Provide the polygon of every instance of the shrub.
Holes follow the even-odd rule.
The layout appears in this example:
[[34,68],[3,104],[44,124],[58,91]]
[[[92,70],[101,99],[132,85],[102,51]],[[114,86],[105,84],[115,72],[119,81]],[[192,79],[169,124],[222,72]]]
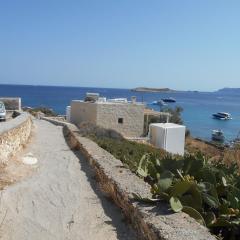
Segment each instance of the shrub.
[[98,145],[110,153],[129,167],[132,171],[136,171],[140,160],[142,156],[146,153],[151,154],[155,158],[161,158],[167,153],[163,150],[157,149],[149,145],[139,143],[127,140],[119,133],[117,131],[110,129],[105,129],[101,127],[95,125],[91,123],[86,122],[81,124],[77,127],[79,127],[79,131],[81,135],[89,138],[96,142]]
[[177,105],[174,109],[172,108],[168,108],[164,109],[164,112],[167,112],[171,114],[170,121],[170,122],[178,124],[183,124],[183,119],[182,121],[181,113],[183,112],[183,108],[182,108],[178,106]]
[[[169,122],[179,124],[183,124],[183,120],[182,119],[181,114],[183,110],[181,107],[178,106],[174,108],[167,107],[162,109],[162,112],[166,112],[171,114],[171,117],[169,118]],[[149,126],[152,123],[166,123],[167,117],[165,116],[159,115],[161,116],[150,116],[152,115],[148,116],[148,122],[146,117],[145,117],[144,122],[144,126],[145,132],[144,131],[145,136],[148,132]],[[188,130],[187,129],[186,134],[190,134],[190,131]]]
[[208,227],[213,233],[226,239],[232,239],[237,240],[240,236],[240,181],[238,173],[238,169],[236,165],[227,166],[220,163],[210,163],[201,153],[193,155],[185,155],[184,157],[176,159],[174,156],[168,155],[162,159],[153,161],[150,155],[144,155],[139,163],[137,174],[145,179],[150,177],[152,180],[152,189],[153,197],[168,201],[173,211],[177,212],[181,211],[185,212],[194,218],[203,225]]
[[57,112],[56,114],[52,109],[45,107],[44,107],[40,106],[42,107],[30,108],[23,108],[23,110],[28,112],[34,116],[36,116],[38,112],[40,112],[44,113],[45,116],[53,117],[57,116]]
[[92,103],[96,102],[96,99],[95,98],[90,96],[86,96],[84,100],[86,102],[92,102]]
[[100,127],[88,122],[85,122],[78,125],[79,129],[81,135],[88,137],[90,137],[94,138],[95,137],[100,138],[107,137],[105,138],[118,139],[123,139],[123,136],[119,133],[116,131],[112,129],[107,129]]
[[112,139],[108,137],[100,138],[91,136],[91,139],[95,141],[98,145],[104,149],[109,152],[118,159],[122,161],[124,164],[128,166],[131,171],[136,172],[140,161],[142,157],[145,153],[147,153],[151,154],[152,158],[155,159],[161,159],[166,153],[165,151],[151,147],[150,145],[142,144],[123,139]]
[[91,133],[90,137],[101,147],[109,152],[124,163],[132,171],[151,185],[151,191],[153,195],[153,199],[145,199],[138,195],[134,194],[135,198],[141,201],[153,202],[157,199],[168,202],[171,208],[175,212],[183,211],[188,214],[201,224],[208,227],[212,233],[224,239],[229,239],[236,240],[240,238],[240,180],[238,172],[238,168],[236,164],[227,166],[219,162],[210,162],[202,153],[188,154],[183,157],[169,154],[162,150],[154,148],[149,145],[132,142],[125,139],[112,139],[107,133],[99,137]]

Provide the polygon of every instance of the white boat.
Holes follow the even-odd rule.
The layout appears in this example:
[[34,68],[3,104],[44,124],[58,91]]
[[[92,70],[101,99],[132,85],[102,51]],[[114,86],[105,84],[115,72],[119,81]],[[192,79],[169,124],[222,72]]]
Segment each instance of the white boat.
[[154,101],[153,100],[152,105],[164,106],[168,105],[162,100],[158,100],[160,101]]
[[158,103],[159,106],[166,106],[167,105],[163,100],[159,100]]
[[212,140],[216,141],[223,142],[225,138],[224,134],[222,130],[213,130],[212,133]]
[[114,102],[119,103],[127,103],[128,102],[127,98],[116,98],[112,99],[107,99],[107,102],[113,102],[116,103]]
[[214,119],[224,120],[228,120],[232,119],[231,116],[231,114],[226,112],[220,112],[216,113],[212,115]]

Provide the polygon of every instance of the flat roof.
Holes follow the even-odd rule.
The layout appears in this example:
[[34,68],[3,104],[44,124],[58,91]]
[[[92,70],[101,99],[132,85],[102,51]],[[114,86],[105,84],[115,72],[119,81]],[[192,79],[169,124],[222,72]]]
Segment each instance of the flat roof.
[[150,126],[153,126],[165,128],[175,128],[184,127],[185,129],[185,126],[183,125],[181,125],[173,123],[151,123]]
[[126,104],[131,105],[145,105],[144,103],[138,102],[132,103],[131,101],[127,102],[117,102],[109,101],[103,102],[99,101],[93,102],[86,102],[82,100],[72,100],[72,102],[79,102],[84,103],[95,104],[99,104],[114,105],[128,105]]

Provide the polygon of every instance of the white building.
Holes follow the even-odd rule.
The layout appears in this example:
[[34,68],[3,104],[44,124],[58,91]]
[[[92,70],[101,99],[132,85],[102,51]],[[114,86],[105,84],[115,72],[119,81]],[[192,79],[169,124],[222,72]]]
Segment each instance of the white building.
[[94,102],[87,102],[79,100],[73,100],[71,103],[71,122],[75,124],[79,124],[85,122],[89,122],[107,129],[113,129],[117,131],[126,137],[138,137],[142,136],[143,132],[144,120],[144,111],[145,105],[142,103],[138,103],[134,97],[132,102],[129,102],[122,99],[117,99],[109,101],[101,99]]
[[149,133],[150,143],[159,148],[161,148],[167,151],[168,152],[175,154],[184,155],[185,139],[185,133],[186,127],[184,126],[172,123],[154,123],[149,125]]

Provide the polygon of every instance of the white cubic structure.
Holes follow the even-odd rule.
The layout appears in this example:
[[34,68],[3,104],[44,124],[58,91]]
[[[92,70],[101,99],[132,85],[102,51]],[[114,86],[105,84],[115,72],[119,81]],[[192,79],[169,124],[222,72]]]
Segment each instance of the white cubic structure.
[[172,123],[154,123],[149,125],[149,131],[150,143],[152,144],[156,147],[161,148],[173,154],[175,154],[184,155],[185,137],[185,132],[186,128],[185,126]]

